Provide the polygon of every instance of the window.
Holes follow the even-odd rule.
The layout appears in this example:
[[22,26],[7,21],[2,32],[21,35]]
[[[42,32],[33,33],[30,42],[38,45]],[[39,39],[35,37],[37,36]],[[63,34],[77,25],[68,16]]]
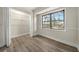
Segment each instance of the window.
[[65,20],[64,10],[63,10],[61,11],[60,11],[48,14],[49,15],[43,15],[42,18],[42,27],[45,28],[57,29],[61,29],[59,30],[64,29],[64,18]]
[[42,22],[44,22],[42,24],[43,28],[50,28],[50,15],[45,15],[41,18],[43,18]]

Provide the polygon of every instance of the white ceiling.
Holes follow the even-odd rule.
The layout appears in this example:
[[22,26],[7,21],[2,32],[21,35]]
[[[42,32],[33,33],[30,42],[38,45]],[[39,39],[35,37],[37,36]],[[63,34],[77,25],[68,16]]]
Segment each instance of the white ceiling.
[[30,12],[38,7],[12,7],[15,9],[25,12]]
[[24,9],[28,9],[33,10],[38,7],[27,7]]

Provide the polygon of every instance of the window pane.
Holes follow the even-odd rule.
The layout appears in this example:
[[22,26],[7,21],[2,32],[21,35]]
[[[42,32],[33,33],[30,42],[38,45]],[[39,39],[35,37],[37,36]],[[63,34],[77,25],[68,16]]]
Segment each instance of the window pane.
[[42,26],[44,28],[50,28],[50,15],[47,15],[43,16],[42,23],[43,21]]
[[55,20],[54,22],[55,18],[54,20],[54,14],[51,14],[52,26],[53,28],[54,26],[55,22],[54,24]]
[[58,29],[64,29],[64,22],[62,21],[57,21],[56,20],[55,25],[53,28]]
[[59,16],[58,13],[54,13],[54,20],[59,20]]
[[60,12],[58,12],[59,18],[59,20],[63,21],[64,19],[64,12],[62,11]]
[[62,11],[54,13],[50,16],[52,16],[52,28],[57,29],[64,29],[64,11]]

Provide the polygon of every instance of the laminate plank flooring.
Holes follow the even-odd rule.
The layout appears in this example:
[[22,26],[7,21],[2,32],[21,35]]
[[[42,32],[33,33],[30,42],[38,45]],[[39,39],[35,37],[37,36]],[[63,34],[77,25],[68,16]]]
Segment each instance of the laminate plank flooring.
[[41,36],[30,37],[29,35],[25,35],[23,36],[17,37],[12,39],[12,43],[11,43],[10,47],[6,48],[7,47],[1,48],[0,47],[0,52],[77,52],[77,48],[64,44],[51,39],[46,38]]

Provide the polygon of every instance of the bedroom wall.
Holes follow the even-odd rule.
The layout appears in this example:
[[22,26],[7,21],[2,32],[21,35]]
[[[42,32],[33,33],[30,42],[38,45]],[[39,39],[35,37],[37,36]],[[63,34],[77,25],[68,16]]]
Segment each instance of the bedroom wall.
[[8,21],[7,20],[9,19],[9,15],[8,10],[9,12],[8,8],[4,7],[0,7],[0,47],[2,47],[6,45],[7,43],[8,36],[7,31],[8,33],[8,26],[7,28],[8,23],[7,25]]
[[77,29],[78,27],[78,34],[77,32],[78,36],[77,39],[78,37],[78,42],[79,40],[79,7],[78,9],[78,19],[77,24],[78,22],[77,26],[78,24]]
[[40,20],[42,20],[41,15],[42,14],[38,14],[37,17],[37,33],[43,36],[56,40],[63,43],[68,44],[72,46],[76,46],[77,38],[77,8],[71,7],[66,7],[65,10],[65,28],[67,29],[63,30],[56,30],[44,28],[41,28],[42,21]]
[[39,7],[34,10],[33,11],[33,36],[36,35],[37,35],[37,24],[36,13],[37,13],[48,8],[49,7]]
[[11,34],[10,32],[11,36],[12,37],[16,37],[22,35],[29,34],[30,32],[30,19],[28,15],[28,14],[25,13],[14,9],[10,9],[10,16],[9,14],[10,18],[10,22],[8,22],[12,25],[10,26]]
[[5,43],[4,38],[4,26],[3,15],[3,8],[0,7],[0,46],[1,48],[4,44]]

